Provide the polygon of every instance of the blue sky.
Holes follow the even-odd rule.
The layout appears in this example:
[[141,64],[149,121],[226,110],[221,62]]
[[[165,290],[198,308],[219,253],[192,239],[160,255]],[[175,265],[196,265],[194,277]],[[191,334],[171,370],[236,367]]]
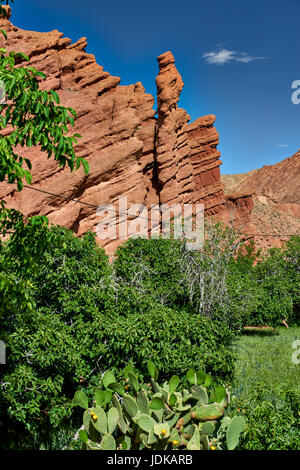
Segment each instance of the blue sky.
[[75,0],[16,0],[13,5],[12,22],[22,29],[41,31],[57,29],[74,41],[85,35],[88,39],[87,52],[95,54],[98,63],[113,75],[120,76],[124,85],[141,81],[148,93],[156,94],[155,80],[158,70],[156,56],[171,49],[175,57],[176,64],[185,84],[179,104],[190,114],[193,120],[200,116],[211,113],[216,115],[216,127],[220,134],[220,147],[223,164],[220,171],[225,174],[243,172],[269,164],[275,163],[295,153],[300,147],[300,105],[291,104],[292,82],[300,79],[299,55],[298,48],[300,41],[300,0],[275,1],[271,0],[212,0],[180,0],[134,0],[107,2],[92,0],[79,1]]

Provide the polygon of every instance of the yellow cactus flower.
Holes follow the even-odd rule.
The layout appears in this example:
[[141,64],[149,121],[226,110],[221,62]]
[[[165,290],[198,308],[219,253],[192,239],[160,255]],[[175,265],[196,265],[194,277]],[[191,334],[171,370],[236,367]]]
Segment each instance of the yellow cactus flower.
[[165,435],[167,432],[165,429],[162,429],[161,434]]
[[211,450],[216,450],[216,447],[215,446],[211,446]]
[[93,416],[92,414],[92,418],[95,422],[98,418],[98,416],[94,414]]
[[176,445],[174,446],[178,445],[178,441],[177,440],[173,440],[173,445]]

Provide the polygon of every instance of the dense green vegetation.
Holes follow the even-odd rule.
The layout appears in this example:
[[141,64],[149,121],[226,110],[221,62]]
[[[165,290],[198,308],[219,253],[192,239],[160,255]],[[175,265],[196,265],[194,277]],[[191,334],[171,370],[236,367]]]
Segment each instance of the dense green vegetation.
[[235,407],[239,412],[247,417],[247,424],[243,439],[240,446],[245,449],[271,450],[288,449],[299,450],[300,444],[300,383],[299,364],[292,363],[292,355],[295,351],[292,346],[295,340],[300,340],[300,327],[294,327],[289,329],[283,328],[278,329],[278,334],[263,336],[258,335],[241,337],[237,343],[237,360],[235,364],[234,383]]
[[[90,234],[78,239],[67,229],[43,226],[35,231],[26,226],[22,228],[22,239],[30,234],[31,246],[37,249],[41,240],[48,240],[43,246],[40,262],[23,269],[25,252],[16,247],[17,234],[10,242],[1,242],[1,275],[9,275],[15,283],[24,282],[26,298],[30,300],[30,308],[24,308],[16,303],[6,312],[0,328],[0,336],[7,345],[7,365],[1,367],[1,438],[3,447],[48,448],[61,448],[67,444],[79,425],[81,417],[73,402],[75,390],[84,389],[90,398],[104,371],[112,369],[118,379],[125,365],[131,364],[141,381],[147,373],[147,363],[150,358],[160,369],[162,379],[169,379],[174,374],[182,376],[191,368],[202,369],[213,376],[217,383],[229,383],[234,377],[234,338],[240,334],[244,325],[266,323],[280,326],[283,317],[292,324],[299,318],[299,301],[298,297],[299,275],[298,253],[299,239],[295,237],[281,250],[273,251],[254,266],[252,256],[230,248],[234,234],[219,225],[209,224],[205,248],[200,252],[187,252],[182,241],[161,239],[151,240],[137,239],[128,241],[118,249],[115,261],[110,264],[103,250],[97,246],[94,235]],[[285,272],[285,276],[275,290],[271,290],[270,269],[276,278],[278,272]],[[267,317],[257,315],[259,305],[278,305]],[[215,293],[209,292],[216,283],[220,299],[217,303]],[[295,393],[283,378],[289,397]],[[290,299],[290,311],[285,310],[286,298]],[[213,255],[217,263],[208,262]],[[193,262],[193,279],[189,269]],[[284,313],[280,316],[280,304]],[[237,382],[244,383],[240,376]]]
[[93,403],[89,403],[88,397],[81,391],[76,392],[74,399],[75,403],[85,409],[83,417],[83,427],[78,434],[85,450],[140,450],[144,449],[159,450],[175,450],[179,449],[190,450],[209,450],[235,449],[246,424],[244,417],[236,416],[231,419],[227,412],[228,398],[228,391],[220,385],[214,386],[211,377],[202,371],[188,370],[186,375],[184,384],[177,375],[160,385],[158,381],[159,371],[150,360],[147,364],[151,382],[147,384],[139,382],[131,367],[127,366],[124,370],[125,385],[116,381],[115,376],[111,370],[106,371],[101,380],[100,388],[95,393]]

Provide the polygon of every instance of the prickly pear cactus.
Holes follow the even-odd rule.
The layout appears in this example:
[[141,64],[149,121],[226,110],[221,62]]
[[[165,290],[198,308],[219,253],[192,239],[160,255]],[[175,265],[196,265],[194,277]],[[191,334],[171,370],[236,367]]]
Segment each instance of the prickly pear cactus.
[[140,450],[147,449],[160,450],[179,449],[196,450],[223,449],[221,442],[226,432],[227,449],[233,449],[237,446],[240,435],[244,427],[244,422],[238,417],[231,419],[226,415],[227,393],[224,387],[219,386],[210,389],[210,396],[207,392],[207,387],[212,387],[212,378],[201,371],[189,370],[186,376],[186,380],[190,385],[190,389],[184,388],[182,382],[178,376],[173,376],[169,382],[165,382],[161,385],[157,382],[158,376],[158,370],[150,361],[148,368],[151,378],[148,384],[139,383],[138,379],[131,367],[127,366],[124,372],[125,378],[125,386],[117,382],[113,373],[109,370],[102,376],[102,389],[96,390],[93,405],[89,406],[87,395],[80,391],[76,392],[74,399],[75,403],[85,409],[83,419],[84,429],[80,430],[79,435],[83,449],[92,450]]
[[245,419],[244,417],[240,416],[235,416],[231,421],[227,429],[226,436],[227,446],[228,450],[232,450],[236,448],[239,442],[240,436],[244,429],[246,424]]

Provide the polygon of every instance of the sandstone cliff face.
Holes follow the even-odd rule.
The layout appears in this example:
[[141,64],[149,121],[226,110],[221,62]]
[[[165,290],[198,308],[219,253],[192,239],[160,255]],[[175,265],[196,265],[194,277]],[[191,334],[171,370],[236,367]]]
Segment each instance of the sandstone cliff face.
[[[254,239],[263,247],[278,246],[289,237],[285,235],[300,233],[300,150],[296,154],[274,165],[263,166],[263,168],[254,170],[244,174],[230,175],[223,175],[222,180],[225,185],[225,199],[233,198],[236,202],[236,193],[241,194],[248,194],[252,199],[253,208],[247,216],[247,231],[251,230],[255,235]],[[272,237],[272,234],[277,235]]]
[[224,210],[223,202],[224,198],[223,192],[224,186],[220,178],[220,165],[223,163],[219,160],[221,153],[216,149],[219,142],[219,135],[214,126],[215,118],[214,114],[199,118],[188,126],[188,139],[190,150],[189,157],[193,171],[192,170],[194,184],[193,197],[192,202],[197,203],[204,203],[206,208],[207,215],[216,215]]
[[[8,40],[0,40],[7,50],[22,51],[30,57],[30,65],[46,73],[47,79],[40,83],[43,89],[54,89],[59,94],[62,105],[74,107],[78,115],[73,132],[83,135],[75,149],[77,155],[86,158],[90,166],[90,174],[84,175],[83,168],[71,174],[68,169],[61,170],[38,149],[17,149],[19,153],[29,158],[33,164],[32,187],[51,193],[78,200],[89,205],[84,205],[52,195],[33,191],[26,188],[19,194],[13,185],[0,184],[0,198],[5,198],[9,206],[20,210],[27,216],[46,214],[51,222],[70,228],[79,236],[89,230],[94,231],[100,220],[94,206],[117,203],[119,196],[127,196],[129,204],[143,204],[149,208],[153,204],[204,203],[207,215],[220,215],[225,219],[226,203],[223,192],[223,184],[220,179],[220,154],[217,150],[219,136],[214,126],[215,117],[211,115],[202,117],[189,125],[190,116],[177,106],[183,86],[183,81],[175,66],[175,59],[170,51],[158,57],[159,73],[156,80],[158,110],[155,118],[154,98],[146,93],[141,83],[128,86],[120,86],[120,78],[112,76],[96,63],[94,56],[85,52],[86,38],[82,38],[74,44],[57,31],[42,33],[21,30],[13,25],[8,18],[1,17],[0,26],[8,33]],[[119,241],[101,240],[100,244],[107,247],[107,252],[113,252]],[[10,8],[5,7],[10,15]]]

